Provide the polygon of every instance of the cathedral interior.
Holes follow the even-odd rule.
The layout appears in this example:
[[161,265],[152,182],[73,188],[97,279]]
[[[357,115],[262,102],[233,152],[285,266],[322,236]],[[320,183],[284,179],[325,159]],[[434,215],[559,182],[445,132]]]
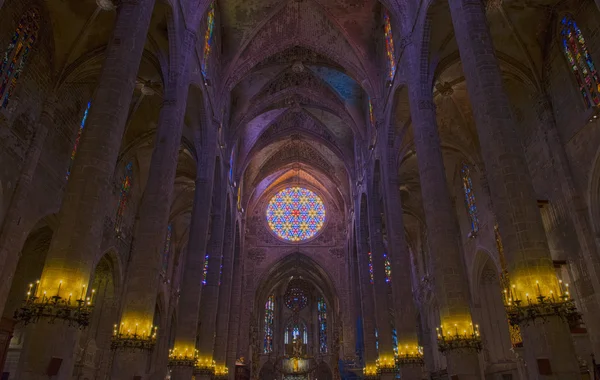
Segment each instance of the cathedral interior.
[[0,370],[2,380],[235,380],[394,380],[600,380],[600,191],[600,22],[600,0],[0,0]]

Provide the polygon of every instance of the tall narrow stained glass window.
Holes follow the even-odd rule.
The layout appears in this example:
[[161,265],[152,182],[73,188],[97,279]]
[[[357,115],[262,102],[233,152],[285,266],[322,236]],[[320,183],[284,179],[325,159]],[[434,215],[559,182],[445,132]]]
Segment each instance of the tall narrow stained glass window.
[[234,181],[234,169],[235,153],[235,149],[236,148],[232,149],[230,156],[229,165],[229,174],[228,172],[229,181],[232,185]]
[[318,312],[319,334],[319,352],[322,354],[327,353],[328,349],[327,344],[327,306],[324,297],[319,297],[317,305],[318,307]]
[[22,16],[16,29],[6,49],[0,59],[0,108],[7,108],[9,100],[13,94],[19,79],[24,69],[31,51],[37,40],[39,28],[40,17],[36,9],[31,9]]
[[372,101],[370,97],[368,103],[369,120],[371,127],[375,128],[376,127],[376,123],[374,109]]
[[265,305],[264,328],[264,353],[269,353],[273,352],[273,339],[274,325],[275,303],[275,299],[274,295],[270,295]]
[[202,280],[202,284],[205,285],[207,284],[207,280],[209,265],[209,255],[207,254],[206,253],[203,268]]
[[463,187],[465,198],[465,203],[468,215],[472,233],[477,233],[479,228],[479,223],[474,191],[473,188],[470,170],[469,166],[463,162],[461,173],[462,177]]
[[562,18],[561,23],[562,48],[578,84],[580,92],[587,107],[600,106],[600,78],[588,49],[583,34],[572,17],[568,15]]
[[384,255],[384,264],[385,274],[386,278],[385,279],[386,283],[390,284],[391,282],[392,277],[391,274],[391,263],[389,257],[385,252]]
[[172,228],[172,224],[168,224],[167,231],[165,239],[165,245],[163,250],[162,265],[162,271],[166,274],[168,270],[171,250]]
[[207,15],[207,23],[206,28],[204,45],[203,54],[201,65],[201,70],[204,78],[208,78],[208,69],[209,59],[211,52],[213,48],[213,38],[215,22],[215,5],[213,1],[210,6]]
[[80,125],[70,158],[69,166],[67,172],[66,177],[67,181],[71,173],[72,168],[75,158],[81,139],[83,131],[91,105],[91,100],[87,105],[80,123]]
[[373,262],[372,253],[370,252],[368,252],[368,265],[369,269],[370,283],[373,284],[374,284],[374,279]]
[[131,160],[125,167],[123,178],[121,184],[120,197],[116,217],[115,225],[115,229],[117,233],[121,232],[122,226],[123,217],[129,201],[132,183],[133,171],[133,165]]
[[388,63],[388,78],[390,81],[393,80],[396,70],[396,65],[395,48],[394,43],[393,34],[389,12],[386,9],[384,12],[384,31],[386,47],[386,51]]

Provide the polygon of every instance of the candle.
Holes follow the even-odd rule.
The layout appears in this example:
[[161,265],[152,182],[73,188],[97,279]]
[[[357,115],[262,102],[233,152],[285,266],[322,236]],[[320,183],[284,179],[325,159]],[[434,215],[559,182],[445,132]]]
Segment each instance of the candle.
[[540,288],[539,281],[536,281],[537,288],[538,290],[539,296],[542,296],[541,290]]
[[95,289],[92,289],[92,294],[90,300],[90,305],[93,301],[94,296],[95,292]]
[[82,285],[81,295],[80,296],[80,300],[83,300],[84,298],[85,289],[85,285]]
[[59,283],[57,291],[57,295],[59,298],[60,294],[60,290],[62,285],[62,281],[63,280],[59,281]]

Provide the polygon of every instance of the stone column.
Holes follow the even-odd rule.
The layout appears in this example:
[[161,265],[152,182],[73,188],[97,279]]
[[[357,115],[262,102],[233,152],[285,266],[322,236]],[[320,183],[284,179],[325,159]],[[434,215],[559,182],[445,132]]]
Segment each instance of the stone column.
[[0,233],[0,266],[0,270],[3,280],[0,284],[0,315],[3,315],[18,262],[20,257],[19,252],[23,246],[27,237],[26,223],[22,223],[21,215],[27,204],[30,194],[32,181],[48,131],[49,126],[53,126],[54,121],[55,97],[53,95],[45,102],[40,119],[35,128],[34,135],[26,155],[21,172],[14,189],[12,198],[8,207]]
[[[451,0],[449,4],[455,32],[468,89],[491,193],[493,208],[496,215],[503,242],[509,275],[514,296],[524,300],[529,297],[533,305],[538,304],[537,295],[550,296],[550,291],[557,295],[561,292],[551,258],[535,194],[520,141],[517,135],[509,101],[503,87],[503,82],[483,4],[480,0]],[[526,324],[522,325],[525,353],[530,379],[579,377],[579,368],[568,326],[556,316],[550,316],[547,323]],[[549,360],[554,375],[548,377],[539,375],[538,359]]]
[[[414,43],[407,45],[406,52],[409,63],[409,98],[418,165],[428,241],[431,252],[431,272],[434,283],[434,290],[440,313],[440,319],[447,335],[452,335],[456,332],[472,331],[472,314],[470,304],[469,282],[465,268],[457,218],[448,189],[441,147],[437,127],[436,115],[431,86],[426,70],[422,73],[421,66],[428,67],[426,52],[421,52]],[[463,380],[480,379],[480,369],[477,351],[472,349],[446,351],[448,374]]]
[[[54,233],[41,278],[38,295],[46,291],[48,295],[57,294],[58,287],[62,280],[60,295],[67,298],[70,293],[76,298],[80,293],[83,285],[87,285],[101,244],[107,196],[110,192],[110,184],[117,160],[124,128],[154,6],[154,0],[123,0],[120,6],[113,35],[105,52],[106,58],[92,102],[93,106],[87,119],[86,130],[77,154],[58,218],[58,228]],[[74,352],[80,329],[61,323],[49,324],[42,321],[29,327],[18,369],[17,377],[24,380],[47,379],[46,371],[52,358],[63,359],[55,380],[70,379],[74,363]]]
[[[174,354],[186,356],[185,351],[189,352],[192,357],[196,347],[196,340],[202,288],[202,275],[207,244],[215,165],[216,136],[212,127],[207,130],[209,136],[201,152],[197,167],[196,183],[190,230],[187,252],[183,266],[183,273],[181,283],[181,293],[179,298],[174,349]],[[193,375],[193,363],[181,362],[185,365],[174,365],[172,361],[172,380],[190,380]]]
[[[558,191],[562,200],[566,206],[582,251],[571,254],[586,264],[584,265],[571,265],[572,270],[579,272],[578,291],[578,295],[591,294],[576,300],[583,306],[581,310],[586,321],[593,321],[600,312],[600,259],[588,215],[588,209],[584,201],[577,191],[563,143],[558,132],[551,103],[546,94],[541,94],[536,100],[537,117],[551,155],[554,169],[558,177],[557,181],[560,185]],[[595,356],[600,358],[600,327],[593,323],[587,323],[587,327]],[[587,287],[582,292],[579,287]],[[593,289],[592,293],[588,289]]]
[[380,202],[380,173],[377,173],[377,178],[372,181],[370,194],[368,198],[369,223],[371,252],[373,267],[375,312],[378,334],[379,350],[378,354],[379,362],[382,372],[381,379],[395,379],[395,363],[393,347],[392,330],[393,319],[392,317],[393,305],[390,304],[391,298],[391,289],[386,279],[384,254],[386,255],[383,239],[382,231],[383,227],[382,222],[382,210]]
[[400,185],[395,165],[383,173],[386,179],[384,189],[385,195],[386,225],[388,237],[388,245],[391,268],[391,284],[394,303],[394,320],[398,341],[399,364],[400,364],[402,378],[406,380],[421,380],[423,363],[418,361],[418,336],[417,315],[412,288],[411,258],[405,232],[402,204],[399,189]]
[[[376,346],[375,331],[376,327],[375,310],[375,305],[373,293],[373,285],[370,280],[369,263],[368,253],[370,250],[365,234],[368,232],[361,233],[360,220],[357,220],[357,230],[355,234],[358,260],[358,268],[361,299],[362,321],[363,327],[364,349],[364,364],[368,367],[374,367],[378,358]],[[360,198],[359,198],[355,210],[360,210]],[[356,214],[362,219],[361,212]],[[368,214],[363,217],[368,219]]]
[[[214,358],[217,368],[220,369],[227,367],[230,373],[234,372],[234,365],[230,366],[226,363],[227,355],[227,347],[230,325],[229,325],[231,309],[231,299],[234,270],[234,242],[236,239],[233,234],[232,212],[228,206],[225,225],[225,234],[223,244],[222,267],[221,283],[219,293],[215,343],[214,348]],[[241,275],[238,271],[236,274]]]
[[[130,257],[125,289],[122,300],[123,310],[117,330],[121,334],[125,334],[129,331],[140,333],[146,337],[151,336],[156,302],[156,294],[160,281],[161,259],[164,247],[164,241],[168,224],[178,158],[188,93],[188,74],[187,63],[195,44],[196,36],[194,32],[186,31],[177,62],[173,66],[166,85],[163,104],[160,112],[153,153],[151,159],[147,183],[139,207],[134,234],[134,242]],[[112,370],[112,379],[130,379],[136,376],[145,376],[148,354],[148,350],[134,350],[117,348],[114,355]]]
[[7,354],[10,344],[12,338],[14,333],[15,321],[11,318],[0,318],[0,372],[2,374],[5,363]]
[[[215,186],[215,191],[213,195],[213,208],[211,234],[207,248],[208,262],[208,270],[205,283],[202,290],[202,296],[200,304],[198,335],[198,353],[200,366],[204,363],[212,363],[214,356],[217,311],[220,287],[219,283],[221,271],[221,259],[223,251],[224,223],[225,196],[221,192],[224,186]],[[196,379],[201,380],[211,380],[212,376],[205,373],[196,374]],[[223,178],[219,177],[214,179],[223,182]]]
[[241,255],[241,239],[239,230],[236,226],[234,240],[235,238],[234,252],[233,271],[230,312],[229,323],[229,329],[227,345],[227,366],[229,370],[230,379],[233,379],[236,374],[231,372],[234,371],[237,357],[238,342],[240,330],[240,318],[241,304],[243,268],[243,263]]

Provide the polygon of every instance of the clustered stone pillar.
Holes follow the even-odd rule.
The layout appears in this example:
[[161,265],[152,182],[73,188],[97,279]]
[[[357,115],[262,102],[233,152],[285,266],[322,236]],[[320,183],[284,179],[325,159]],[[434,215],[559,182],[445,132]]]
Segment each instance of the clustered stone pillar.
[[[222,184],[221,182],[215,189],[213,196],[213,207],[211,232],[209,242],[207,247],[208,263],[208,269],[204,284],[200,306],[198,334],[198,360],[200,372],[196,374],[196,379],[201,380],[212,380],[212,374],[205,370],[205,366],[213,370],[214,351],[217,313],[220,285],[222,251],[223,253],[224,220],[225,198],[221,193]],[[214,179],[223,182],[223,178],[219,177]]]
[[25,207],[28,200],[32,181],[49,129],[54,123],[55,98],[52,94],[44,104],[40,119],[36,124],[33,138],[24,161],[24,165],[22,169],[5,216],[0,235],[0,271],[3,281],[0,285],[0,315],[3,315],[20,255],[15,251],[16,247],[23,247],[27,236],[25,223],[21,223],[21,214]]
[[231,298],[233,281],[234,249],[234,241],[232,217],[231,211],[228,206],[225,224],[225,234],[223,244],[222,267],[222,274],[219,292],[216,328],[216,335],[214,349],[215,371],[224,375],[225,367],[230,372],[234,372],[234,368],[226,363],[228,338],[230,333],[229,328],[229,324],[231,308]]
[[[493,207],[496,215],[505,250],[511,287],[508,297],[514,300],[521,299],[524,307],[539,308],[541,303],[539,296],[556,297],[563,292],[555,273],[533,187],[520,141],[517,135],[509,101],[503,87],[503,82],[482,2],[471,0],[450,0],[450,9],[480,142],[481,151],[489,181]],[[525,355],[530,379],[548,378],[540,373],[545,366],[550,367],[552,378],[579,377],[579,368],[568,326],[559,315],[550,315],[534,324],[526,318],[521,320],[521,330],[524,341]]]
[[236,227],[235,232],[235,240],[233,260],[233,273],[237,274],[233,276],[232,283],[229,325],[227,348],[227,366],[230,370],[230,379],[234,378],[235,374],[232,370],[235,371],[236,360],[238,359],[237,354],[240,329],[240,321],[242,288],[243,284],[243,260],[241,256],[241,238],[239,228]]
[[[177,320],[174,346],[170,363],[171,367],[171,379],[176,380],[190,380],[193,375],[195,361],[196,339],[198,328],[198,320],[202,290],[202,283],[201,278],[203,269],[208,237],[208,231],[214,180],[216,140],[214,131],[210,129],[206,132],[209,137],[200,153],[201,157],[198,161],[192,214],[187,252],[183,266],[183,273],[181,283],[181,292],[178,304]],[[177,360],[178,357],[184,360]]]
[[402,203],[400,197],[398,176],[394,168],[389,168],[390,172],[383,172],[384,176],[387,180],[384,188],[388,241],[389,252],[391,267],[391,284],[394,303],[394,319],[398,342],[398,361],[402,378],[406,380],[420,380],[422,376],[422,356],[419,352],[416,309],[412,289],[411,258],[405,232]]
[[[48,296],[59,294],[66,299],[71,293],[74,298],[80,298],[83,286],[88,286],[93,266],[101,245],[107,195],[111,193],[110,184],[117,160],[130,103],[154,5],[154,0],[123,0],[121,4],[112,38],[106,50],[106,58],[93,99],[93,106],[89,114],[84,135],[76,158],[59,215],[58,227],[53,236],[38,289],[39,296],[46,290]],[[74,351],[79,335],[79,328],[61,323],[37,323],[27,328],[27,336],[18,367],[17,378],[26,380],[47,379],[46,369],[53,358],[63,359],[55,379],[70,379],[74,363]]]
[[[431,82],[427,80],[427,72],[423,73],[421,69],[422,62],[426,62],[415,43],[407,45],[406,52],[409,63],[409,98],[425,217],[429,245],[431,250],[432,268],[436,298],[439,307],[441,324],[440,335],[446,336],[447,342],[461,344],[465,339],[453,339],[454,335],[468,335],[474,330],[470,302],[469,283],[465,268],[457,218],[448,189],[437,124]],[[462,349],[449,349],[444,352],[447,360],[447,368],[449,376],[458,376],[460,380],[480,379],[480,366],[476,348],[469,347]]]
[[382,233],[382,211],[380,203],[380,173],[376,173],[377,178],[373,180],[368,203],[371,251],[371,257],[373,269],[374,296],[376,308],[375,314],[376,316],[379,346],[379,354],[378,356],[381,375],[381,379],[394,379],[396,376],[395,354],[393,348],[392,326],[394,322],[390,313],[391,307],[389,294],[391,290],[387,280],[387,276],[385,270],[385,260],[384,255],[386,255]]
[[120,322],[114,329],[124,339],[118,338],[113,342],[116,346],[112,369],[112,379],[130,379],[135,376],[143,376],[147,370],[148,348],[133,350],[118,345],[130,338],[130,333],[135,333],[143,339],[154,340],[154,315],[156,303],[156,293],[147,289],[158,289],[161,266],[160,258],[163,252],[173,191],[188,92],[187,80],[188,76],[187,62],[196,42],[195,33],[188,31],[185,35],[178,62],[174,65],[165,90],[165,98],[161,109],[147,183],[142,197],[136,222],[133,247],[131,253],[123,301],[123,309]]
[[[359,275],[361,308],[362,312],[362,318],[364,345],[364,356],[363,358],[366,369],[370,371],[376,368],[377,358],[377,353],[375,333],[376,328],[375,311],[375,304],[373,296],[373,285],[371,282],[369,268],[370,265],[368,256],[369,248],[366,235],[367,232],[361,233],[362,223],[358,220],[355,236],[356,242],[358,261],[358,271]],[[360,206],[361,202],[359,197],[355,210],[360,210]],[[358,215],[362,217],[362,210]],[[366,214],[364,217],[369,218]]]

